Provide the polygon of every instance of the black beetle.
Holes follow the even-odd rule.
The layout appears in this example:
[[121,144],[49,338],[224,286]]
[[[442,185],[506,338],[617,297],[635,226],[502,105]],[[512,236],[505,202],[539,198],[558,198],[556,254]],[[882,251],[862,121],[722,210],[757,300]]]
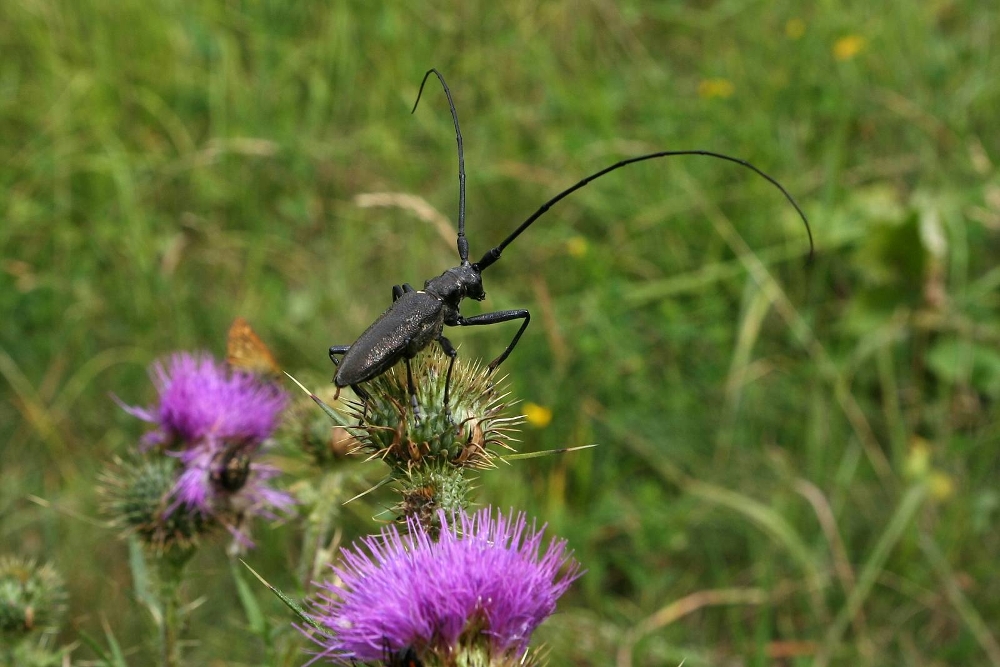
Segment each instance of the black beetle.
[[461,301],[467,297],[482,301],[485,297],[481,275],[483,271],[497,261],[506,247],[557,202],[601,176],[633,163],[667,156],[700,155],[730,161],[750,169],[774,185],[792,205],[804,222],[809,238],[811,258],[813,250],[812,232],[805,214],[784,187],[770,176],[744,160],[711,151],[685,150],[655,152],[620,161],[585,178],[548,200],[498,245],[486,252],[475,264],[468,261],[469,246],[465,234],[465,176],[463,146],[456,109],[449,89],[442,75],[434,68],[425,73],[412,112],[416,110],[425,84],[431,73],[438,78],[447,97],[456,133],[459,169],[459,204],[457,245],[461,264],[426,282],[421,291],[407,284],[392,286],[393,304],[351,345],[329,347],[329,356],[337,368],[333,381],[339,388],[350,386],[365,403],[369,396],[359,384],[379,376],[402,359],[406,363],[408,388],[414,411],[419,413],[409,360],[435,340],[450,358],[445,388],[444,404],[447,411],[451,373],[457,352],[449,340],[442,334],[444,326],[481,326],[516,320],[524,320],[506,349],[487,367],[490,373],[507,358],[528,326],[530,315],[527,309],[506,310],[465,317],[459,311]]

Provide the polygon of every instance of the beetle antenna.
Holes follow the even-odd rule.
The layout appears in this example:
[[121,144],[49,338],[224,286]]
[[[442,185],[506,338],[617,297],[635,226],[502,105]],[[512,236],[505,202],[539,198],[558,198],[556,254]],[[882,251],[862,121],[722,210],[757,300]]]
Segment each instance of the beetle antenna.
[[512,233],[498,245],[487,252],[474,266],[481,272],[498,260],[506,247],[556,203],[600,177],[627,165],[655,158],[688,155],[700,155],[730,161],[752,170],[776,187],[792,205],[804,223],[809,239],[809,261],[813,259],[814,251],[813,236],[807,217],[788,191],[775,179],[745,160],[723,154],[701,150],[682,150],[678,151],[664,151],[643,155],[620,161],[585,178],[561,192],[546,202],[534,213],[530,216]]
[[419,103],[424,86],[430,75],[434,74],[440,82],[447,97],[456,133],[456,138],[458,150],[459,194],[458,231],[457,245],[461,262],[464,266],[468,261],[469,245],[465,235],[465,208],[466,194],[465,183],[466,179],[464,161],[463,142],[456,110],[450,90],[441,74],[436,69],[432,68],[425,73],[414,105],[411,114],[415,112]]

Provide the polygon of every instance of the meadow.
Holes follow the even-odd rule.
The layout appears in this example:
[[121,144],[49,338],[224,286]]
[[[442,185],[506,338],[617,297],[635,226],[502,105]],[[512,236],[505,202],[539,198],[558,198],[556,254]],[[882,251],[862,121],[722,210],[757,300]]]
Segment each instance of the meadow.
[[[557,191],[622,158],[657,150],[705,148],[745,158],[783,182],[811,219],[816,257],[793,208],[765,181],[738,166],[701,157],[669,158],[625,167],[558,203],[485,274],[486,302],[465,301],[463,314],[528,307],[532,323],[504,368],[516,412],[528,414],[517,449],[530,451],[599,444],[585,451],[502,464],[477,478],[481,503],[524,510],[565,539],[586,571],[535,636],[553,665],[1000,665],[1000,127],[1000,5],[974,0],[936,0],[921,3],[692,1],[412,3],[134,0],[25,0],[0,6],[0,552],[52,562],[67,580],[68,608],[55,645],[72,646],[72,664],[156,664],[154,622],[136,594],[128,546],[101,513],[96,484],[109,462],[134,450],[145,428],[113,402],[150,403],[149,363],[178,349],[223,352],[232,319],[245,316],[287,370],[317,389],[330,384],[329,345],[350,343],[390,304],[392,284],[421,283],[455,264],[456,140],[443,93],[430,84],[415,114],[410,113],[424,71],[436,66],[451,86],[464,136],[471,254],[478,258]],[[190,665],[301,665],[308,659],[286,607],[258,583],[243,577],[260,607],[252,613],[219,540],[206,543],[190,565],[185,654]],[[295,593],[300,522],[256,523],[248,564],[282,589]],[[515,323],[449,332],[463,359],[491,359],[511,339]],[[390,497],[382,490],[339,508],[343,543],[374,531]],[[292,489],[316,481],[307,457],[285,446],[273,454]],[[342,482],[353,496],[385,475],[381,462],[344,461]]]

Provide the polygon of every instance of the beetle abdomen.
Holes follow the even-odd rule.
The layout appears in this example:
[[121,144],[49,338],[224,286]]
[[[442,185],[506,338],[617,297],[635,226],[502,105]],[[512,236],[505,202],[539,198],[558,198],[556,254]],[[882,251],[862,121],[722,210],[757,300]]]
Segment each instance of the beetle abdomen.
[[367,381],[383,373],[405,356],[411,357],[438,338],[443,328],[443,302],[437,297],[422,291],[404,292],[351,346],[341,359],[334,380],[336,386],[343,387]]

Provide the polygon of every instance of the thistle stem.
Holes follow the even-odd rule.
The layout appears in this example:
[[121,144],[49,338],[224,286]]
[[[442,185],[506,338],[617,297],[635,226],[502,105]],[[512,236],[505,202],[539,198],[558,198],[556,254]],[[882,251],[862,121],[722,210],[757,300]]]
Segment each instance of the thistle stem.
[[161,667],[181,667],[180,635],[182,622],[180,592],[185,566],[195,552],[192,548],[181,551],[170,551],[157,557],[159,581],[160,623],[160,631]]
[[313,583],[319,576],[319,571],[325,562],[329,562],[329,555],[326,551],[333,531],[334,523],[339,519],[344,477],[341,472],[327,472],[321,480],[317,501],[307,520],[303,538],[301,561],[299,565],[299,579],[305,591],[309,591]]

